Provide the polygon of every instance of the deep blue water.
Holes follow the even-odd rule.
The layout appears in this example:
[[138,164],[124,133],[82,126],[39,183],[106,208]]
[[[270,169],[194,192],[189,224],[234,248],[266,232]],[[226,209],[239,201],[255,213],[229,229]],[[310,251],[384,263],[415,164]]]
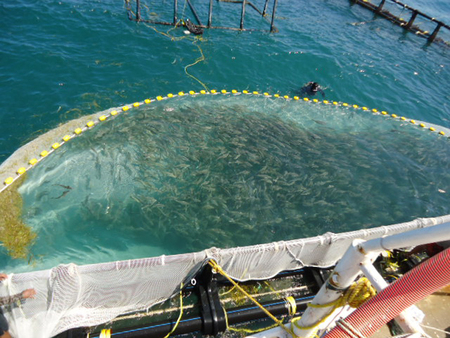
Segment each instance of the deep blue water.
[[[426,40],[406,32],[363,8],[346,1],[279,1],[276,22],[279,33],[214,30],[206,31],[201,40],[185,35],[182,28],[170,31],[173,40],[161,33],[167,33],[168,27],[154,26],[158,31],[142,23],[128,21],[124,3],[117,1],[74,1],[24,1],[4,2],[0,4],[0,141],[0,162],[4,161],[18,148],[41,134],[75,118],[117,106],[172,92],[207,89],[245,89],[292,95],[307,81],[317,81],[324,87],[327,99],[359,104],[450,128],[450,71],[449,48],[438,44],[427,44]],[[46,239],[43,231],[34,249],[36,256],[48,257],[48,261],[37,263],[39,268],[72,261],[82,263],[147,256],[164,253],[202,249],[201,245],[179,246],[180,241],[152,243],[150,251],[140,239],[140,231],[121,243],[123,250],[114,250],[91,240],[105,236],[118,237],[116,229],[87,226],[71,235],[68,229],[46,216],[29,221],[37,232],[49,221],[59,235]],[[445,173],[450,159],[447,144],[414,137],[400,140],[403,145],[419,148],[412,156],[419,161],[416,174],[428,175],[429,162],[420,160],[437,152],[442,162],[432,165],[436,177],[444,177],[440,184],[441,190],[450,191]],[[374,214],[371,225],[408,220],[412,217],[425,217],[449,211],[445,206],[449,195],[441,193],[426,206],[401,204],[395,215],[384,218]],[[450,3],[436,0],[429,2],[415,0],[409,4],[448,23],[450,19]],[[239,26],[239,5],[215,4],[214,19],[216,24]],[[143,14],[160,13],[160,18],[170,20],[170,15],[162,14],[162,7],[171,6],[170,1],[158,1]],[[255,16],[249,8],[246,26],[268,28],[269,24]],[[389,169],[401,178],[405,161],[392,156],[391,161],[398,164]],[[14,262],[3,256],[1,266],[27,270],[23,262]],[[261,242],[303,235],[300,231],[291,236],[285,228],[278,237],[260,237]],[[54,253],[59,241],[63,243],[74,241],[75,246],[61,249],[60,256]],[[354,125],[350,115],[345,115],[339,128]],[[328,138],[316,149],[320,153],[334,143]],[[191,16],[180,0],[179,18]],[[212,239],[205,243],[206,247],[219,244],[225,240],[219,234],[216,242]],[[340,232],[349,228],[324,227],[316,230]],[[209,2],[196,1],[199,11],[203,11]],[[376,146],[369,139],[370,149],[385,149],[386,144]],[[230,240],[227,245],[255,244]],[[359,143],[353,139],[342,138],[339,142]],[[384,141],[394,145],[396,138],[390,136]],[[348,215],[352,220],[368,211]],[[251,103],[260,110],[265,108],[258,103]],[[371,172],[366,177],[372,179],[375,174]],[[300,144],[286,145],[294,149]],[[377,208],[371,205],[370,210],[375,213]],[[406,216],[407,210],[418,208]],[[264,1],[254,1],[261,6]],[[304,235],[313,235],[308,230]]]

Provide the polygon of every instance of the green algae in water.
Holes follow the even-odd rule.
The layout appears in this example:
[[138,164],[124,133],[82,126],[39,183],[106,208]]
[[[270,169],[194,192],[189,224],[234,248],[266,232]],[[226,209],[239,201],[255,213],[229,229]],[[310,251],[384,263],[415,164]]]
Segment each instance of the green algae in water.
[[129,252],[135,246],[159,247],[166,254],[196,251],[214,246],[227,247],[247,245],[319,235],[328,231],[341,232],[407,221],[420,217],[431,217],[449,213],[448,195],[450,178],[449,168],[450,156],[447,141],[430,132],[380,116],[335,107],[240,97],[232,100],[214,98],[176,99],[159,104],[153,103],[100,125],[67,144],[32,171],[30,177],[20,190],[25,200],[26,220],[50,246],[41,245],[41,255],[58,240],[75,250]]
[[22,212],[23,204],[22,197],[17,190],[26,179],[26,174],[23,175],[10,186],[0,194],[0,240],[10,256],[13,258],[27,259],[29,255],[29,249],[36,237],[36,235],[29,226],[26,225],[22,220]]

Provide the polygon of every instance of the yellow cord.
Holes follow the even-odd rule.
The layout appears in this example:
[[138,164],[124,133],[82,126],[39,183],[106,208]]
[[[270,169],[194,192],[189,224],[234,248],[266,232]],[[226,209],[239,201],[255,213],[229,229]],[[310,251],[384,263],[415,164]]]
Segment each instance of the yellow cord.
[[[232,292],[236,287],[237,286],[233,286],[231,289],[220,294],[220,296],[223,296],[227,294]],[[244,277],[247,272],[248,269],[246,268],[243,273],[241,277],[242,278]]]
[[153,26],[144,22],[143,23],[144,25],[154,30],[155,32],[160,34],[171,39],[171,41],[178,41],[189,38],[188,36],[176,37],[173,36],[168,33],[178,26],[179,22],[175,25],[175,27],[170,29],[166,32],[164,32],[160,31]]
[[237,286],[233,286],[231,289],[221,294],[221,296],[227,295],[228,294],[232,292],[236,287]]
[[361,278],[350,286],[343,296],[332,302],[324,304],[315,304],[309,303],[307,307],[318,308],[322,308],[329,307],[331,308],[329,313],[319,321],[309,326],[300,326],[297,322],[301,317],[296,318],[291,321],[294,326],[301,330],[308,330],[312,329],[317,328],[316,333],[318,328],[318,326],[324,322],[333,312],[337,308],[338,308],[347,304],[352,307],[356,308],[360,306],[369,299],[373,297],[376,293],[370,282],[365,277]]
[[222,307],[222,309],[225,315],[226,326],[227,330],[233,331],[236,332],[248,334],[257,333],[274,328],[275,327],[279,325],[276,323],[268,327],[264,328],[257,329],[253,330],[244,328],[237,328],[229,327],[228,320],[228,316],[226,311],[225,308]]
[[290,296],[286,298],[286,300],[289,305],[289,314],[290,316],[294,316],[297,311],[297,307],[296,302],[294,298],[295,297]]
[[[190,77],[202,85],[205,90],[209,92],[209,90],[205,84],[197,78],[188,72],[187,69],[205,60],[205,57],[201,47],[196,44],[197,41],[202,41],[202,38],[198,37],[193,38],[189,36],[175,37],[170,34],[170,32],[176,29],[183,20],[181,18],[175,25],[175,26],[171,28],[166,32],[160,31],[153,26],[143,22],[142,23],[146,26],[152,29],[157,33],[171,39],[171,41],[179,41],[185,39],[193,39],[192,42],[198,49],[201,55],[200,57],[196,59],[194,63],[187,65],[184,69],[185,73]],[[149,14],[150,9],[145,4],[144,6]],[[136,16],[131,7],[127,8]],[[127,5],[129,5],[129,0],[126,0]],[[186,7],[186,1],[184,5]]]
[[193,66],[205,60],[205,58],[202,50],[201,47],[196,44],[197,41],[200,41],[200,39],[196,39],[198,38],[194,39],[193,43],[198,49],[201,55],[201,57],[197,58],[195,62],[186,66],[184,69],[184,70],[186,74],[187,75],[201,84],[205,90],[209,92],[209,90],[206,85],[197,78],[190,74],[187,70],[188,68]]
[[322,323],[328,318],[331,313],[330,311],[330,314],[329,314],[320,320],[320,321],[313,324],[309,326],[301,326],[297,323],[301,318],[302,317],[298,317],[291,320],[292,325],[301,330],[304,330],[315,329],[314,333],[309,336],[313,336],[316,335],[319,329],[318,326]]
[[180,313],[178,318],[173,328],[164,338],[167,338],[176,330],[177,326],[178,326],[183,314],[183,298],[182,296],[183,282],[180,287]]
[[98,338],[111,338],[111,329],[103,329],[101,332],[100,337]]
[[280,292],[279,294],[278,291],[276,291],[268,281],[266,281],[264,282],[267,287],[279,297],[281,298]]
[[241,333],[250,334],[258,333],[264,331],[277,327],[279,325],[276,323],[268,327],[252,330],[253,329],[240,328],[236,328],[228,327],[228,330]]
[[240,291],[246,296],[277,324],[278,325],[280,326],[293,337],[297,337],[296,336],[291,329],[287,327],[279,320],[274,316],[249,294],[224,272],[222,268],[213,260],[210,260],[209,263],[214,269],[226,278]]
[[360,306],[369,299],[376,295],[376,292],[367,278],[364,277],[359,279],[356,283],[353,283],[349,290],[346,293],[343,298],[343,303],[347,302],[351,307],[356,308]]

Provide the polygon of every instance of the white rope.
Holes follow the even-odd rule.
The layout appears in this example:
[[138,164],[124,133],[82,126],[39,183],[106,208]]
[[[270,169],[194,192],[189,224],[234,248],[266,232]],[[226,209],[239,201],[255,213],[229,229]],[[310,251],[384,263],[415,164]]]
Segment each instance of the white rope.
[[342,318],[336,322],[337,327],[338,326],[349,334],[350,336],[360,338],[365,338],[365,336],[361,334],[358,330],[349,323],[347,322]]
[[436,328],[432,327],[422,324],[419,325],[422,326],[422,327],[434,330],[438,332],[445,333],[449,335],[450,335],[450,332],[448,331],[443,330]]

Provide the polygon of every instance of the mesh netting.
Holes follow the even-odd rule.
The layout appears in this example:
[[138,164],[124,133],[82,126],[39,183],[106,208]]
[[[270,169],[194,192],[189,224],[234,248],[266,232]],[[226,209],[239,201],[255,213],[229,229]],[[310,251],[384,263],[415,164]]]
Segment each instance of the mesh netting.
[[[107,119],[56,149],[28,171],[26,179],[17,190],[23,200],[21,220],[38,235],[31,251],[38,269],[49,268],[63,262],[82,264],[200,251],[210,247],[233,247],[310,237],[331,231],[342,232],[407,221],[420,217],[433,217],[450,213],[447,195],[449,178],[450,152],[447,137],[402,120],[346,106],[244,95],[236,96],[201,95],[197,97],[177,97],[131,108]],[[37,156],[32,152],[51,143],[49,135],[22,151],[22,158]],[[0,256],[0,262],[9,267],[9,271],[23,271],[22,267]],[[67,133],[66,129],[58,131],[60,139]]]
[[284,270],[296,269],[305,266],[329,267],[335,264],[349,246],[353,239],[359,238],[367,240],[423,227],[450,222],[450,215],[441,217],[415,220],[407,223],[339,234],[330,233],[318,237],[231,249],[212,249],[195,253],[81,266],[73,264],[61,265],[49,270],[14,275],[1,290],[1,296],[14,294],[31,287],[37,290],[36,299],[28,300],[20,306],[12,308],[7,314],[11,327],[11,331],[15,337],[51,337],[70,328],[92,326],[107,322],[120,314],[143,310],[167,299],[176,293],[182,282],[189,281],[208,259],[215,259],[230,276],[242,281],[253,279],[267,279]]
[[[25,181],[7,187],[22,204],[18,204],[22,215],[12,215],[39,234],[30,252],[37,258],[32,262],[43,271],[15,274],[2,290],[0,295],[15,294],[30,287],[38,290],[37,298],[7,311],[12,331],[17,337],[50,337],[71,328],[95,325],[109,321],[120,314],[144,310],[171,297],[185,280],[189,280],[209,258],[214,258],[233,277],[240,280],[269,278],[281,271],[307,266],[327,267],[335,264],[354,238],[369,239],[447,221],[450,216],[422,219],[394,226],[369,229],[380,224],[394,224],[422,217],[433,217],[450,213],[447,196],[450,158],[447,138],[428,128],[414,126],[412,122],[338,104],[321,104],[250,96],[218,97],[206,95],[199,99],[180,97],[164,102],[122,107],[118,116],[111,110],[97,114],[98,126],[93,129],[88,117],[56,129],[20,149],[0,167],[0,175],[3,179],[32,159],[46,146],[61,139],[67,132],[70,136],[62,147],[53,146],[50,156],[38,157],[41,162],[29,165]],[[3,262],[10,272],[30,269],[10,260]],[[163,253],[176,255],[123,261],[128,258],[157,256]],[[89,126],[82,132],[69,133],[82,123]],[[328,231],[343,232],[357,229],[367,229],[336,235]],[[211,247],[234,248],[230,249],[206,249]],[[61,262],[74,262],[67,265],[57,265]],[[88,265],[106,261],[118,262]]]

